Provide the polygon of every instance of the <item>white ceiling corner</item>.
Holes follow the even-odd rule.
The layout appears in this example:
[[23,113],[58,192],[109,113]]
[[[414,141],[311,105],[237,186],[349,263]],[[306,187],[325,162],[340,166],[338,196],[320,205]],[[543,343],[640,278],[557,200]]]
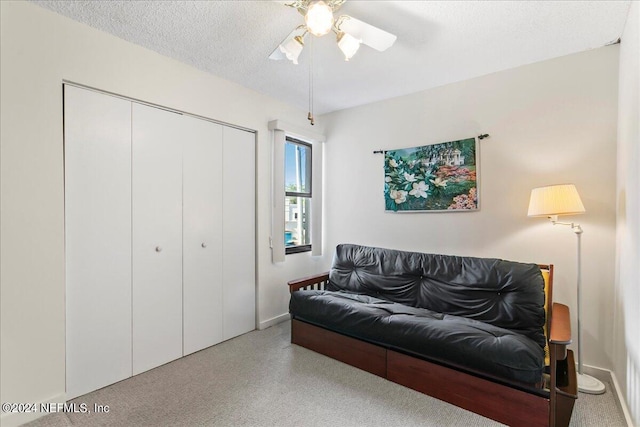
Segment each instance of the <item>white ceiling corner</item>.
[[[369,1],[349,0],[339,11],[398,35],[395,45],[383,53],[363,45],[350,62],[345,62],[331,34],[314,40],[315,112],[321,114],[394,97],[523,65],[600,47],[615,41],[621,36],[631,1]],[[268,0],[244,1],[68,1],[32,1],[36,4],[116,36],[304,109],[308,106],[308,80],[309,50],[307,46],[301,55],[297,66],[287,61],[272,61],[267,57],[290,31],[304,21],[296,10]]]

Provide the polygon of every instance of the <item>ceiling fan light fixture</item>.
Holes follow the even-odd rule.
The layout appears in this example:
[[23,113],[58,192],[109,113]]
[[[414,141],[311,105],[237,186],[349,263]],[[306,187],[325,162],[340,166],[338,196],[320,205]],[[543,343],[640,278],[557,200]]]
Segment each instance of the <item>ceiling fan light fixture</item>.
[[334,20],[332,8],[323,1],[319,0],[320,1],[315,1],[310,4],[305,15],[305,21],[308,31],[315,36],[322,36],[330,32],[333,26]]
[[357,39],[349,34],[344,32],[339,32],[337,38],[337,42],[340,49],[345,56],[345,61],[349,61],[358,50],[362,41]]
[[302,36],[295,36],[287,41],[287,42],[279,46],[279,50],[285,55],[287,59],[298,65],[298,58],[304,47],[304,42]]

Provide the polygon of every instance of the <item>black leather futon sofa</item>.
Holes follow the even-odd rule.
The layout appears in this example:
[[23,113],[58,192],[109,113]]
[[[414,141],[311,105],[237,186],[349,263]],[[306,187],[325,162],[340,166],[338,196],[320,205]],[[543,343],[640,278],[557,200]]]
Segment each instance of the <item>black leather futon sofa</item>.
[[509,425],[568,426],[577,392],[573,354],[565,348],[571,341],[568,307],[551,303],[553,267],[494,259],[429,254],[345,244],[337,246],[330,272],[289,282],[291,294],[292,342]]

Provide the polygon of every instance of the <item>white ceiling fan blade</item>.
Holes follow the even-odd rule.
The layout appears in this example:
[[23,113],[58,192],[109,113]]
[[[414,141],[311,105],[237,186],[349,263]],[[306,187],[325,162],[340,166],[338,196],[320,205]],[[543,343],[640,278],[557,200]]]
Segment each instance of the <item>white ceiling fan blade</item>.
[[393,45],[397,38],[398,37],[374,26],[349,16],[344,15],[337,19],[342,21],[340,24],[339,30],[349,34],[357,39],[360,39],[365,44],[379,51],[384,51]]

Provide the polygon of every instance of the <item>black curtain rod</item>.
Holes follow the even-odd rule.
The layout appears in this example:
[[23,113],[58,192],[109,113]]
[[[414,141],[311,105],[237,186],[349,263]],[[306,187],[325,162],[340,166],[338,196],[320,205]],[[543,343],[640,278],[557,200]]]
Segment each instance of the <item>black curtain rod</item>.
[[[482,140],[489,137],[489,134],[482,134],[477,136],[477,138],[480,140]],[[372,154],[385,154],[387,150],[376,150],[372,152],[374,153]]]

